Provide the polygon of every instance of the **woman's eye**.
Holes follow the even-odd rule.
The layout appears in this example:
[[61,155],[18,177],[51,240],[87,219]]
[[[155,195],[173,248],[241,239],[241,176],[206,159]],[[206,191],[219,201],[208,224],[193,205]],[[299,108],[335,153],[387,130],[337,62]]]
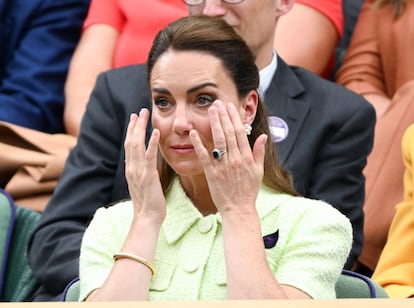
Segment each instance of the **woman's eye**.
[[201,95],[196,98],[196,103],[199,105],[204,106],[212,104],[214,101],[216,99],[209,95]]
[[169,107],[170,103],[167,99],[163,98],[156,98],[154,102],[156,106],[160,109],[165,109]]

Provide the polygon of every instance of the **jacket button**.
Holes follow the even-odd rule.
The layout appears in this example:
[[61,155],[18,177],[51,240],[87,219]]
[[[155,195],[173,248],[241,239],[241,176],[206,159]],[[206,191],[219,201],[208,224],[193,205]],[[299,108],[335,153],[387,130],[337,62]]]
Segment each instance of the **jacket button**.
[[204,234],[210,231],[211,230],[213,225],[211,220],[209,219],[203,219],[199,222],[198,227],[199,231]]
[[193,272],[197,271],[198,267],[199,269],[199,264],[198,264],[194,262],[189,262],[187,263],[186,263],[185,267],[185,271],[189,273],[193,273]]

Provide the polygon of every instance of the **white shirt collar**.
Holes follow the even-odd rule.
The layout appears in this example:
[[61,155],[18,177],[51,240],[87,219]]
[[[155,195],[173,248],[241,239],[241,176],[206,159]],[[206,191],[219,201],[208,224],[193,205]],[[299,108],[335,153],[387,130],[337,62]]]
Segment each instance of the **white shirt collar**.
[[273,77],[277,69],[277,54],[275,50],[273,52],[273,57],[271,63],[265,67],[259,72],[260,76],[260,81],[258,90],[261,97],[263,99],[265,93],[269,87],[271,83]]

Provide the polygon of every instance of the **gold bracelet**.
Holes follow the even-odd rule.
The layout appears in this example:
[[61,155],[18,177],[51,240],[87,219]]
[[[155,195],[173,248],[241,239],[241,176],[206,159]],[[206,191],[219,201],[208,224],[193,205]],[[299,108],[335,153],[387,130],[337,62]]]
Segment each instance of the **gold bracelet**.
[[115,261],[122,258],[126,258],[134,260],[144,265],[150,270],[153,277],[155,274],[155,269],[154,267],[150,262],[143,258],[129,253],[120,252],[122,253],[113,254],[115,255],[113,257]]

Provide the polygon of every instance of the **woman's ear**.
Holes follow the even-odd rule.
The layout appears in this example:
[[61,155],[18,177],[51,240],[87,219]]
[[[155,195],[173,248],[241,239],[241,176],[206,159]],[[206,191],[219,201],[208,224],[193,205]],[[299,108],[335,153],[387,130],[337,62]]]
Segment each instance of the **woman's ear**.
[[276,15],[279,17],[286,14],[287,13],[291,10],[295,2],[295,0],[276,0],[277,2]]
[[242,118],[243,123],[252,124],[255,118],[259,101],[259,95],[257,91],[256,90],[252,90],[246,95],[245,99],[244,110],[244,114]]

